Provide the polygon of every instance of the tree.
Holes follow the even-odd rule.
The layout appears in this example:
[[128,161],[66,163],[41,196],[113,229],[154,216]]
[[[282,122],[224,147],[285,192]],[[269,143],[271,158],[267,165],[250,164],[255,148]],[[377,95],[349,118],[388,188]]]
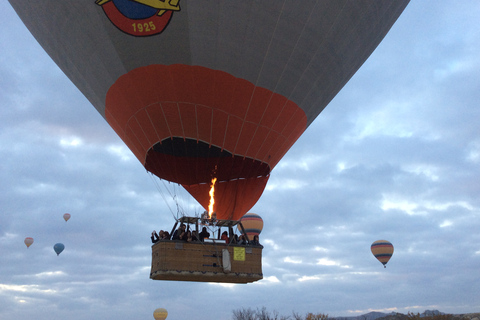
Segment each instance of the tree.
[[[291,320],[289,319],[298,320],[327,320],[329,315],[319,313],[317,314],[309,313],[304,317],[299,314],[295,312],[292,312],[292,317],[279,315],[278,311],[274,311],[271,313],[267,311],[266,307],[262,307],[255,310],[248,308],[237,309],[232,311],[233,315],[233,320]],[[445,320],[443,319],[435,319],[438,320]]]
[[328,315],[327,314],[323,314],[319,313],[318,314],[308,313],[306,317],[305,316],[305,320],[326,320],[328,319]]

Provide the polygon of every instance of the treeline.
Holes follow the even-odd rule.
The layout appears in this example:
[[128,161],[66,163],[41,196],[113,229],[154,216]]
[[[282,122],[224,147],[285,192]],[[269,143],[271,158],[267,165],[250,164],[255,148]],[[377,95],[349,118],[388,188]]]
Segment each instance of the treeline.
[[325,320],[329,319],[328,315],[319,313],[319,314],[308,313],[305,315],[301,315],[295,312],[292,312],[292,315],[281,315],[276,311],[271,312],[267,311],[266,306],[261,308],[254,309],[250,308],[244,308],[233,310],[233,320]]
[[427,316],[422,315],[419,313],[415,314],[410,312],[408,312],[407,316],[408,320],[449,320],[453,319],[453,315],[449,314],[442,314]]
[[[329,318],[327,314],[319,313],[316,314],[312,313],[308,313],[304,315],[294,312],[290,315],[281,315],[276,311],[271,312],[267,311],[266,307],[256,308],[258,309],[246,308],[237,309],[232,311],[233,315],[232,320],[328,320],[335,320],[335,317]],[[442,314],[427,316],[417,313],[408,312],[407,315],[399,313],[376,319],[377,320],[453,320],[453,315],[449,314]],[[358,319],[366,319],[366,317],[359,316]]]

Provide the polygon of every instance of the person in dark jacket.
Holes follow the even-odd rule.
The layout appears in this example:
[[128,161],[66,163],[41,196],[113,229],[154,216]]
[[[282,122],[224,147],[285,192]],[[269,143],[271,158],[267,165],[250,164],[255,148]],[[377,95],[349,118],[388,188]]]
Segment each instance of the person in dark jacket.
[[151,235],[151,239],[152,243],[154,243],[158,242],[159,238],[155,230],[154,229]]
[[182,223],[178,229],[174,232],[172,240],[184,240],[186,227],[185,224]]
[[204,241],[205,238],[209,238],[210,237],[210,233],[207,231],[206,227],[203,227],[202,230],[199,235],[199,238],[201,242],[205,242]]

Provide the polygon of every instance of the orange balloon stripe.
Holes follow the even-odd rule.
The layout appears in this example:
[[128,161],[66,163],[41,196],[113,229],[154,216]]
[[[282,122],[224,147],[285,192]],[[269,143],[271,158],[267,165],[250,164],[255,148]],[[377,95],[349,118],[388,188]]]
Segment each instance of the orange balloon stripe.
[[[209,143],[213,140],[222,144],[216,145],[232,153],[241,154],[266,162],[273,168],[305,129],[307,121],[305,113],[295,104],[287,99],[262,88],[256,88],[250,82],[230,76],[226,73],[205,68],[180,65],[165,66],[155,65],[136,69],[119,78],[107,93],[106,104],[106,117],[108,122],[142,162],[145,163],[145,157],[152,144],[169,137],[178,136],[189,137]],[[210,85],[210,92],[231,91],[231,96],[214,95],[208,98],[205,93],[205,78],[216,81]],[[183,129],[191,126],[194,116],[197,120],[194,129]],[[275,145],[262,143],[268,137]],[[225,80],[226,76],[230,80],[219,84],[218,80]],[[195,76],[203,81],[193,81]],[[201,103],[196,102],[197,98]],[[274,150],[275,154],[269,151]]]

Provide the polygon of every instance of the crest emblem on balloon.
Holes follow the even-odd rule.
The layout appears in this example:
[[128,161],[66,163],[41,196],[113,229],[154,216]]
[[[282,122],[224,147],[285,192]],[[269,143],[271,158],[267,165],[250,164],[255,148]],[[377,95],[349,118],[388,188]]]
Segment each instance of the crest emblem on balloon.
[[180,11],[179,0],[169,0],[165,1],[159,0],[96,0],[95,4],[100,5],[111,22],[120,30],[128,34],[139,37],[150,36],[158,34],[164,30],[172,18],[174,11]]

